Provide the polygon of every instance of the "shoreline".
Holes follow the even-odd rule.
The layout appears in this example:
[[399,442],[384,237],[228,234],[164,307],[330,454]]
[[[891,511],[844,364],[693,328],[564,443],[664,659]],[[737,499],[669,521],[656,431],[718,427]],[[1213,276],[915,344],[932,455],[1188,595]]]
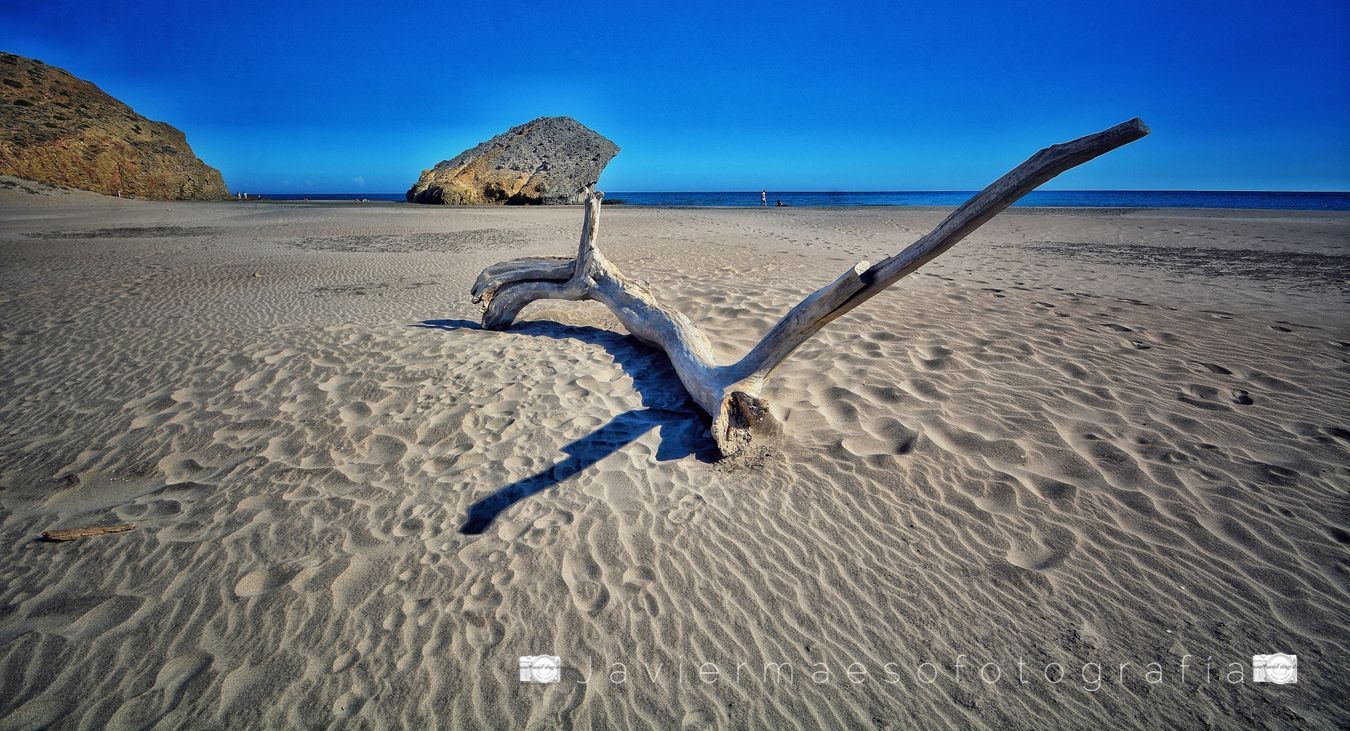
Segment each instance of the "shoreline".
[[[999,215],[1024,212],[1049,214],[1053,213],[1116,214],[1134,212],[1170,212],[1217,216],[1233,214],[1267,214],[1322,215],[1334,217],[1350,217],[1350,210],[1332,209],[1190,207],[1146,206],[1062,206],[1013,205]],[[941,206],[884,204],[839,205],[792,205],[779,207],[652,204],[605,203],[605,212],[621,210],[742,211],[818,211],[885,210],[928,212],[950,212],[960,205]],[[303,200],[262,198],[248,201],[171,201],[171,203],[257,203],[273,205],[290,204],[341,204],[360,203],[364,205],[384,207],[412,207],[430,210],[540,210],[549,209],[582,210],[583,204],[535,206],[531,205],[437,205],[410,203],[405,201],[328,199]]]

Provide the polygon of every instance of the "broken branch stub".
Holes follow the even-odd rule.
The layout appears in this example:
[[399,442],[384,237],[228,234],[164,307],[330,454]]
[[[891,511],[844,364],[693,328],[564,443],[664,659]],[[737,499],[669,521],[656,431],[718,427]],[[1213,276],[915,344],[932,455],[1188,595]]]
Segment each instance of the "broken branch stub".
[[744,357],[732,364],[717,364],[708,338],[681,313],[659,302],[647,286],[626,277],[595,247],[602,194],[592,193],[586,200],[581,239],[575,259],[535,257],[498,263],[482,271],[472,290],[473,300],[484,304],[483,327],[498,330],[508,328],[528,304],[540,299],[593,300],[605,305],[637,340],[665,352],[691,398],[712,417],[712,436],[723,457],[742,451],[756,435],[777,430],[767,404],[758,395],[769,375],[798,347],[826,325],[940,255],[1030,191],[1063,172],[1147,135],[1150,130],[1137,118],[1100,132],[1041,150],[953,211],[931,232],[897,254],[873,265],[862,261],[788,311]]

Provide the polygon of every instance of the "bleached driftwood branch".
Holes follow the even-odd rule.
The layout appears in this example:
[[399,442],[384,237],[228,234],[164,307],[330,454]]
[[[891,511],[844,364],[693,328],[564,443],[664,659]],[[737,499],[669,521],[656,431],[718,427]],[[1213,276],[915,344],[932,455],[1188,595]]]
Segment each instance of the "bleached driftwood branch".
[[42,532],[41,536],[43,540],[51,542],[61,542],[102,535],[127,531],[134,529],[135,524],[122,524],[84,527],[68,529],[56,529]]
[[498,330],[508,328],[527,304],[541,299],[594,300],[606,305],[637,340],[664,351],[693,400],[712,417],[712,435],[723,456],[734,455],[750,443],[754,435],[775,429],[767,404],[758,395],[771,372],[798,347],[823,327],[941,254],[1030,191],[1063,172],[1149,134],[1148,128],[1137,118],[1101,132],[1045,148],[980,192],[944,219],[934,230],[897,254],[874,265],[862,261],[791,309],[743,358],[733,364],[717,364],[707,337],[681,313],[659,302],[647,286],[624,276],[596,247],[601,194],[591,194],[586,201],[580,244],[576,258],[531,258],[506,261],[483,270],[472,290],[473,300],[484,304],[483,327]]

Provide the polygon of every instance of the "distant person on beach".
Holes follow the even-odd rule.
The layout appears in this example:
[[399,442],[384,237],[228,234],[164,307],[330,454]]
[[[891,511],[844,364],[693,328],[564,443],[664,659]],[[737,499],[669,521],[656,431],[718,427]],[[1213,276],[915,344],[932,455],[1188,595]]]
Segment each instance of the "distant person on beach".
[[779,198],[776,202],[776,206],[779,207],[784,207],[787,205],[780,199]]
[[761,207],[767,207],[767,192],[762,190],[761,195]]

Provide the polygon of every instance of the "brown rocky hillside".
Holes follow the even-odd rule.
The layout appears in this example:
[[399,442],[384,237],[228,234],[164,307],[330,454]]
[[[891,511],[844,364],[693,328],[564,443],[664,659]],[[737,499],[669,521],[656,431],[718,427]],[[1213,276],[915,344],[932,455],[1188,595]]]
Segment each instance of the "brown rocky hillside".
[[197,159],[181,131],[165,123],[148,120],[90,83],[40,61],[0,52],[0,174],[114,195],[164,200],[185,199],[221,199],[229,196],[220,172]]

